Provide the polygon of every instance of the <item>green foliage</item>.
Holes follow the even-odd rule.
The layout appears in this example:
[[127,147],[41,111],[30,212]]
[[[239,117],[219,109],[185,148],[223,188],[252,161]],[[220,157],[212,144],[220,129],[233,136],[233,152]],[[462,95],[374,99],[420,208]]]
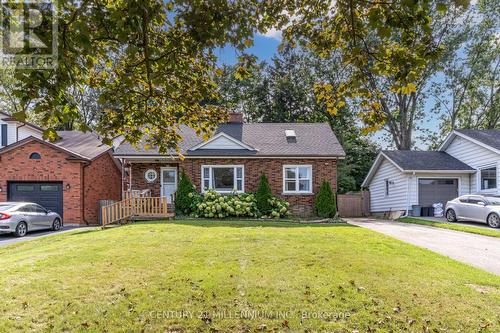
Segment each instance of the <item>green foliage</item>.
[[189,193],[191,212],[191,216],[195,217],[214,218],[237,217],[253,217],[278,218],[287,216],[289,213],[288,209],[289,205],[287,201],[271,196],[268,200],[269,211],[264,215],[258,210],[256,196],[252,194],[240,194],[222,195],[213,190],[209,190],[202,195],[195,193]]
[[289,202],[285,200],[281,199],[277,197],[272,197],[268,199],[268,203],[270,207],[270,209],[267,215],[263,215],[263,217],[278,218],[280,218],[285,217],[289,215]]
[[328,217],[334,217],[336,213],[336,203],[335,196],[332,190],[329,182],[325,181],[324,180],[317,195],[314,203],[316,212],[318,216],[327,218]]
[[[19,69],[15,71],[15,96],[24,103],[31,100],[32,110],[44,125],[55,128],[69,124],[80,117],[77,102],[74,97],[75,90],[90,89],[98,92],[97,100],[104,106],[94,128],[102,135],[104,142],[121,134],[125,140],[134,144],[141,142],[157,147],[162,154],[176,148],[180,139],[180,125],[186,124],[201,135],[210,135],[219,123],[225,121],[227,114],[225,110],[206,102],[217,98],[217,93],[214,81],[218,67],[214,49],[229,44],[241,51],[252,45],[254,32],[280,26],[286,17],[281,4],[265,1],[213,1],[179,0],[162,1],[154,0],[129,0],[104,2],[59,0],[57,4],[58,40],[58,67],[54,70],[41,70]],[[38,36],[51,36],[50,24],[42,24],[37,31]],[[45,138],[57,139],[57,133],[48,129]],[[25,116],[26,110],[22,109],[18,115],[19,120]],[[33,49],[33,53],[44,50]]]
[[218,218],[223,218],[232,216],[243,217],[258,217],[258,212],[254,194],[221,195],[213,190],[209,190],[203,194],[203,200],[196,205],[196,209],[191,215],[195,217]]
[[273,197],[273,195],[266,175],[262,173],[255,196],[257,207],[261,214],[265,215],[271,212],[272,208],[270,201]]
[[179,180],[178,188],[176,193],[175,200],[175,208],[178,213],[190,214],[193,202],[196,198],[197,194],[196,189],[187,175],[183,171]]
[[336,86],[349,79],[351,69],[343,64],[339,53],[335,53],[326,58],[320,58],[309,50],[299,49],[292,49],[288,47],[282,50],[279,55],[273,57],[269,64],[263,62],[252,68],[252,75],[242,80],[234,78],[235,66],[225,66],[218,80],[218,84],[220,88],[220,104],[228,108],[245,112],[245,118],[255,122],[328,122],[346,152],[346,159],[339,162],[338,169],[338,192],[343,193],[351,191],[358,191],[375,158],[378,148],[369,138],[363,135],[358,125],[359,119],[356,114],[356,107],[349,102],[338,110],[335,116],[329,113],[324,105],[317,103],[313,90],[315,82],[327,81]]

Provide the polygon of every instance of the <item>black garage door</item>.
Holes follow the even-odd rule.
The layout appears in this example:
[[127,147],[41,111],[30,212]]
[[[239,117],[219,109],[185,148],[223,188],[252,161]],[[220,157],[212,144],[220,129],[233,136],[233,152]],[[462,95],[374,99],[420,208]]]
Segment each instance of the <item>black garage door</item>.
[[443,203],[444,206],[447,201],[454,199],[458,196],[458,179],[419,179],[419,206],[429,207],[436,203]]
[[63,199],[62,182],[8,182],[8,200],[17,202],[24,201],[37,203],[48,209],[58,213],[63,217]]

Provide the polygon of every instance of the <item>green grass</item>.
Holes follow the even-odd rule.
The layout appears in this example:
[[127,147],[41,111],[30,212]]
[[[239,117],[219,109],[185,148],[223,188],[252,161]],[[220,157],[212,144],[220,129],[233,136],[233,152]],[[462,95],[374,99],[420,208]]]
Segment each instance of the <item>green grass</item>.
[[484,228],[472,226],[469,226],[447,222],[441,222],[426,220],[407,217],[403,217],[398,219],[397,221],[401,222],[432,226],[433,227],[465,232],[494,237],[500,237],[500,230],[491,228],[491,229]]
[[21,331],[168,332],[217,331],[229,332],[265,330],[315,331],[324,330],[339,332],[409,331],[462,332],[500,332],[500,277],[368,230],[344,224],[308,225],[273,222],[174,221],[169,223],[140,223],[104,230],[75,231],[0,248],[0,332]]

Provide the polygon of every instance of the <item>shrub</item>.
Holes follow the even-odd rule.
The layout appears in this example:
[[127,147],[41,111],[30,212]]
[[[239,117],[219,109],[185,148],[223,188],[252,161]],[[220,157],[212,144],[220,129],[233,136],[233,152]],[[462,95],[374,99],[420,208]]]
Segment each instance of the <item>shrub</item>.
[[244,217],[258,217],[258,212],[255,197],[253,194],[246,194],[228,195],[224,196],[212,190],[208,190],[202,197],[202,200],[196,204],[196,208],[192,214],[195,217],[218,218],[223,218],[231,216]]
[[267,178],[265,174],[262,174],[259,182],[257,190],[255,195],[257,207],[261,214],[265,215],[270,213],[273,208],[270,202],[271,199],[273,199],[273,195]]
[[271,197],[268,201],[270,208],[270,210],[268,216],[272,218],[278,218],[285,217],[289,215],[289,209],[288,211],[289,203],[288,201],[275,197]]
[[315,204],[314,202],[316,212],[318,216],[323,217],[334,217],[336,213],[336,206],[335,197],[329,182],[323,181],[318,194],[315,199]]
[[198,195],[194,186],[188,176],[183,171],[180,178],[178,188],[176,193],[175,202],[175,206],[176,212],[181,213],[188,214],[192,212],[193,201],[196,199],[196,195]]

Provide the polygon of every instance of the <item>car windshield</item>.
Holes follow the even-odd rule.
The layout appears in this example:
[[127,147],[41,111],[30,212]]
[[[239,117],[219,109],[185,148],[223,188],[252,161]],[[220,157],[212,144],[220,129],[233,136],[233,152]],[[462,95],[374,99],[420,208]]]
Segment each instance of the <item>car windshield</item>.
[[490,205],[500,205],[500,197],[488,197],[487,199]]

